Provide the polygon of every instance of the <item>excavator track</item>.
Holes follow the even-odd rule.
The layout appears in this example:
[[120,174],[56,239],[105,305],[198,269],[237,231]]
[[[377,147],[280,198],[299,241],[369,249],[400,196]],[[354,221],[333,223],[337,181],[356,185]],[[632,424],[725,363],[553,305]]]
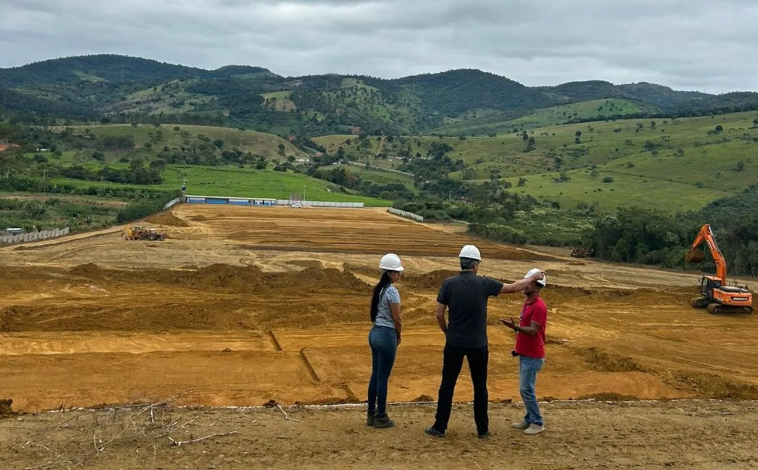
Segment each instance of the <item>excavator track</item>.
[[753,311],[753,307],[739,307],[727,306],[720,304],[716,303],[712,303],[707,306],[709,313],[715,315],[727,313],[734,313],[751,314]]
[[709,304],[709,300],[702,296],[696,296],[698,297],[693,297],[690,302],[692,307],[699,308],[707,308]]

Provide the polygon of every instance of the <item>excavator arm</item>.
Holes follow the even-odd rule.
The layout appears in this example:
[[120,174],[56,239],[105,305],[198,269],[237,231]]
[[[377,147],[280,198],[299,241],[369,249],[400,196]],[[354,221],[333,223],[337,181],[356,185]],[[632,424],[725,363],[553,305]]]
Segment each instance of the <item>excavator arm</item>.
[[698,250],[699,245],[705,242],[708,247],[716,265],[716,274],[725,284],[727,275],[726,268],[726,261],[714,237],[710,224],[704,224],[701,228],[695,240],[691,246],[685,258],[685,262],[692,263],[701,262],[704,258],[704,253]]

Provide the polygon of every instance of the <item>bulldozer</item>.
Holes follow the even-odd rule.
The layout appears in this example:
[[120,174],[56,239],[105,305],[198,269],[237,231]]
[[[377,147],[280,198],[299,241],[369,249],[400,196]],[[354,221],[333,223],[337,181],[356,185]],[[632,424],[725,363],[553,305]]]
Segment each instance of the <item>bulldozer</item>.
[[697,248],[703,243],[707,244],[716,266],[716,276],[702,276],[700,283],[700,295],[691,299],[691,305],[696,308],[707,308],[710,314],[733,313],[744,313],[748,314],[753,312],[752,299],[752,294],[747,288],[738,286],[727,286],[726,261],[716,241],[710,224],[705,224],[701,228],[695,240],[685,256],[685,263],[701,263],[705,257],[705,253]]
[[165,235],[160,233],[156,229],[150,228],[146,228],[142,226],[135,226],[133,227],[129,224],[127,224],[122,235],[126,240],[136,240],[159,241],[165,240]]

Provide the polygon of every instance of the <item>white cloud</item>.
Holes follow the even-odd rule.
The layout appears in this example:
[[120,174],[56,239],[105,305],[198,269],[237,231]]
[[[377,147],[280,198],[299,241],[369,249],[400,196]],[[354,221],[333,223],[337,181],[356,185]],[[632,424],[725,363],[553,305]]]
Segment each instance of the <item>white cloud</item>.
[[304,0],[170,0],[3,0],[0,28],[0,66],[7,67],[62,56],[99,53],[118,53],[207,68],[231,64],[259,65],[286,76],[335,72],[365,74],[389,78],[459,68],[477,68],[503,75],[528,85],[554,85],[568,81],[598,79],[619,83],[650,81],[678,88],[718,92],[737,90],[758,90],[758,63],[751,59],[758,43],[754,25],[758,23],[758,4],[748,0],[703,1],[699,0],[638,0],[634,3],[597,0],[484,0],[456,1],[449,0],[379,1],[349,0],[310,1]]

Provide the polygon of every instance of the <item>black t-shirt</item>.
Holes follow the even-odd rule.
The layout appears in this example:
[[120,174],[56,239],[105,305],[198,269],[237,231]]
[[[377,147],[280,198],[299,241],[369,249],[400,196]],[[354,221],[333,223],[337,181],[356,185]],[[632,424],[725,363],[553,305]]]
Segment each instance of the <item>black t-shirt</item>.
[[488,296],[498,296],[504,284],[491,278],[477,276],[471,271],[464,271],[457,276],[446,279],[441,287],[437,298],[438,302],[448,306],[449,314],[448,329],[446,337],[447,346],[474,348],[484,347],[488,345],[486,328]]

